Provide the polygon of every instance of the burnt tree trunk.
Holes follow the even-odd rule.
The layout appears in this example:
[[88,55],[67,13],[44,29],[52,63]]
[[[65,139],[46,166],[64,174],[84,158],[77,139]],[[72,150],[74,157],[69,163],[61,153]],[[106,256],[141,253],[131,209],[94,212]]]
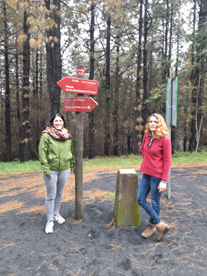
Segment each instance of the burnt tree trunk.
[[140,2],[139,22],[139,37],[138,48],[137,67],[137,71],[136,90],[136,104],[135,108],[136,112],[136,124],[135,128],[136,132],[136,148],[135,153],[140,154],[140,151],[143,133],[142,134],[143,130],[142,123],[143,125],[142,112],[143,104],[141,98],[141,92],[140,94],[141,88],[141,72],[142,52],[142,38],[143,30],[142,32],[143,24],[143,0],[138,1],[139,4]]
[[109,156],[110,152],[110,139],[109,120],[109,107],[110,107],[109,103],[110,95],[109,97],[110,89],[110,49],[111,31],[111,17],[112,16],[108,15],[107,20],[107,32],[106,51],[106,88],[105,103],[106,101],[105,110],[105,137],[104,152],[106,156]]
[[116,40],[116,62],[115,81],[115,91],[114,96],[115,94],[114,101],[114,110],[113,114],[114,130],[114,146],[113,153],[116,157],[117,156],[121,155],[119,139],[119,121],[118,116],[119,104],[119,100],[120,82],[121,81],[120,74],[119,58],[120,52],[120,35],[117,35]]
[[24,11],[24,23],[23,30],[24,28],[24,33],[26,36],[23,47],[23,83],[22,104],[22,128],[21,139],[20,160],[22,162],[29,161],[30,159],[30,131],[29,110],[29,83],[30,63],[30,46],[29,39],[30,41],[29,27],[27,21],[29,16],[27,11]]
[[[196,42],[197,47],[194,46],[195,52],[195,56],[193,56],[192,63],[196,58],[196,63],[201,65],[195,69],[193,69],[191,73],[191,82],[194,87],[192,93],[192,107],[193,105],[191,116],[192,114],[191,131],[192,135],[190,141],[190,151],[197,151],[199,147],[201,147],[202,128],[203,116],[203,104],[204,82],[206,70],[205,55],[204,51],[207,46],[207,37],[205,28],[207,21],[207,2],[203,0],[200,3],[199,19],[199,23],[196,40],[194,43]],[[196,1],[194,1],[194,12],[196,9]],[[194,18],[195,21],[195,15]]]
[[168,66],[168,41],[169,25],[169,0],[166,0],[166,17],[165,34],[165,39],[164,46],[165,44],[164,53],[164,67],[163,80],[165,84],[167,77],[169,71]]
[[53,0],[53,2],[51,5],[51,0],[45,0],[46,8],[47,8],[46,19],[50,17],[53,21],[53,26],[47,26],[46,30],[47,36],[46,50],[47,56],[47,88],[49,93],[50,99],[50,115],[54,114],[59,112],[60,104],[60,98],[61,88],[56,83],[61,79],[62,71],[62,65],[60,45],[60,15],[59,17],[60,10],[60,6],[61,0]]
[[145,0],[145,4],[144,21],[144,40],[143,59],[143,103],[142,116],[145,124],[149,115],[148,112],[147,104],[144,102],[147,100],[148,96],[148,66],[147,62],[148,56],[147,44],[148,38],[148,0]]
[[16,116],[18,120],[19,122],[21,117],[20,110],[20,103],[19,86],[19,54],[17,48],[17,43],[16,41],[16,45],[15,62],[15,78],[16,94]]
[[[191,100],[192,106],[191,119],[191,136],[190,140],[189,149],[191,151],[195,150],[196,146],[196,142],[195,135],[192,135],[192,134],[196,133],[196,88],[198,84],[198,79],[197,81],[196,75],[198,75],[198,73],[194,72],[198,69],[193,69],[191,72],[191,74],[190,79],[193,86]],[[196,20],[196,16],[197,0],[194,0],[194,9],[193,28],[193,39],[191,57],[191,61],[193,67],[195,60],[195,32]]]
[[6,161],[10,161],[12,160],[11,145],[11,122],[10,101],[10,97],[9,72],[9,50],[8,35],[7,16],[6,4],[4,0],[3,4],[4,18],[4,47],[5,67],[5,81],[6,85],[5,94],[5,116],[6,136],[6,142],[5,140],[6,146],[6,150],[4,154],[4,160]]
[[[95,18],[95,7],[94,0],[91,0],[91,15],[90,34],[90,72],[89,79],[92,80],[94,79],[94,74],[95,68],[94,66],[95,62],[94,55],[95,43],[94,36]],[[88,158],[91,159],[95,157],[94,146],[94,111],[90,111],[88,117],[89,115],[89,153]]]
[[167,76],[169,79],[170,75],[170,69],[172,54],[172,42],[173,26],[173,10],[174,6],[172,2],[171,7],[170,20],[170,24],[169,39],[169,50],[168,61],[169,63],[167,71]]

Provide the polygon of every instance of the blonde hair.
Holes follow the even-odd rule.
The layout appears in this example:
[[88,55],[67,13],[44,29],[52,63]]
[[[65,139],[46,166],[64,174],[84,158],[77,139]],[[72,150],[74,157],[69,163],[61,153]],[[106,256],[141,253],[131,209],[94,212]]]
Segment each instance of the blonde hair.
[[150,119],[152,116],[156,118],[158,120],[157,127],[155,133],[155,134],[157,138],[161,138],[165,136],[168,136],[168,129],[165,121],[163,117],[162,116],[162,115],[155,113],[154,113],[148,117],[144,132],[149,135],[151,132],[149,127],[149,123]]

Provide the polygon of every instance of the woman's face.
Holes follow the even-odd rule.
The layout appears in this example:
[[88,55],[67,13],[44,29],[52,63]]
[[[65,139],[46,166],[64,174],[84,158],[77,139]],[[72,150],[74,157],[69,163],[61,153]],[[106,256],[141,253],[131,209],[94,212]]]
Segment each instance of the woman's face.
[[158,124],[158,119],[156,117],[152,116],[151,117],[149,120],[149,128],[151,132],[155,132]]
[[61,117],[57,116],[56,116],[53,121],[53,125],[55,129],[60,130],[58,131],[62,130],[64,123]]

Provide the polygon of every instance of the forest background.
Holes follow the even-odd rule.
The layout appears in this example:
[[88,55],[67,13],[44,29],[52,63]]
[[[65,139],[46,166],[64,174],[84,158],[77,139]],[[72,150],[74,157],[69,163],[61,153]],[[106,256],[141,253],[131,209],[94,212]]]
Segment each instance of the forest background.
[[9,161],[18,159],[22,162],[38,158],[38,145],[42,130],[46,127],[50,115],[56,112],[60,112],[64,114],[69,129],[73,136],[75,132],[76,116],[75,112],[63,112],[63,98],[69,96],[58,87],[57,82],[64,77],[76,77],[76,70],[79,65],[84,66],[87,79],[97,80],[99,84],[98,94],[93,98],[100,104],[94,111],[84,114],[84,157],[92,158],[100,156],[139,154],[146,119],[152,112],[161,113],[165,118],[166,84],[168,79],[178,78],[177,126],[172,128],[172,138],[173,151],[196,151],[207,148],[207,102],[206,83],[207,61],[207,1],[201,0],[86,0],[79,1],[41,0],[0,0],[0,125],[1,129],[0,138],[0,161]]

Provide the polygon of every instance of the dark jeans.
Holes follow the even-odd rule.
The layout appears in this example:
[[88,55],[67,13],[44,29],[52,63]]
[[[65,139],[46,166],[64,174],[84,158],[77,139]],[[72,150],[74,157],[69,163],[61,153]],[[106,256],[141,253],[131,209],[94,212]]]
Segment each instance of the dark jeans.
[[[139,185],[138,193],[138,197],[137,201],[139,205],[143,207],[144,210],[148,213],[150,217],[149,222],[152,224],[156,224],[162,221],[161,220],[160,217],[159,219],[161,205],[160,202],[161,194],[157,188],[161,180],[160,178],[153,177],[149,175],[143,174],[143,176]],[[147,201],[146,200],[149,193],[150,191],[151,193],[151,204]]]

